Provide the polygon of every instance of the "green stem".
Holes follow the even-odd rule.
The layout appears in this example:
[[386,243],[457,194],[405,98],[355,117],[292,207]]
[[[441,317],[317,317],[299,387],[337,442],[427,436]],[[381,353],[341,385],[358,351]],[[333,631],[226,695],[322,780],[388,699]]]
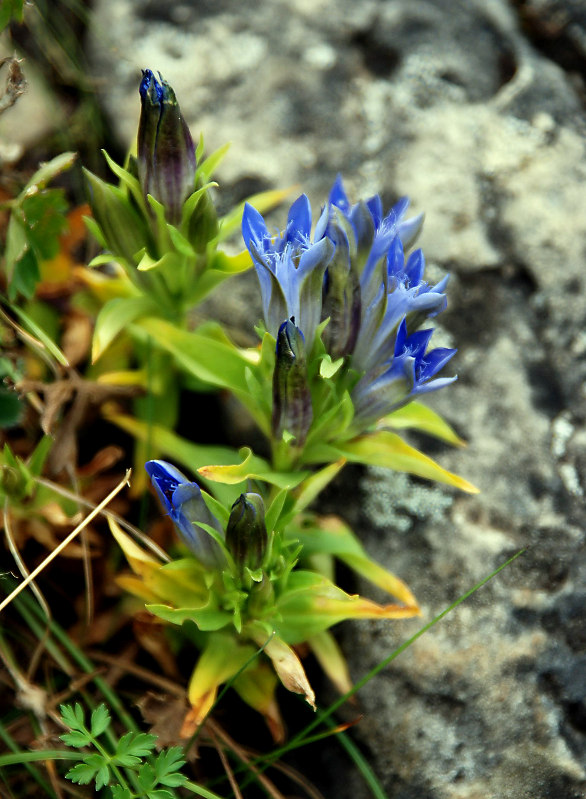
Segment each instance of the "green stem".
[[11,765],[51,760],[83,760],[85,756],[84,753],[67,750],[40,750],[32,752],[17,752],[0,756],[0,768]]

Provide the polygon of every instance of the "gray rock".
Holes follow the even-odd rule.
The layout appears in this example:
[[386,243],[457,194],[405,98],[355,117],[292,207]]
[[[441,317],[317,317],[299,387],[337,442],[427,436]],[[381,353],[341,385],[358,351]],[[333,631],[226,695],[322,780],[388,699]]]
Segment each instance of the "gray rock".
[[[450,451],[421,437],[412,440],[448,467],[476,483],[483,493],[473,498],[390,473],[349,471],[354,494],[325,498],[362,533],[368,550],[412,585],[428,621],[517,550],[527,547],[525,554],[419,640],[359,694],[364,720],[355,729],[390,799],[575,799],[586,796],[586,630],[584,622],[586,445],[584,391],[586,372],[584,257],[586,250],[586,169],[583,70],[584,46],[583,3],[534,0],[514,4],[499,0],[429,0],[419,3],[336,0],[155,2],[151,0],[97,0],[89,45],[95,78],[103,85],[103,102],[122,140],[130,143],[137,127],[139,66],[160,69],[173,86],[195,133],[204,130],[209,149],[232,140],[232,149],[221,170],[219,201],[226,205],[262,188],[299,183],[318,207],[339,170],[353,198],[380,191],[387,205],[399,195],[410,194],[414,212],[427,211],[421,242],[432,270],[452,272],[449,310],[439,319],[442,333],[457,344],[459,383],[430,400],[470,443],[466,450]],[[359,678],[416,630],[420,621],[347,625],[341,632],[354,676]],[[337,767],[329,777],[340,799],[369,795],[358,775]],[[553,21],[562,21],[556,47],[544,34]],[[254,301],[254,282],[244,277],[245,302]],[[284,209],[271,215],[274,226],[284,223]],[[246,314],[227,317],[246,325]],[[573,59],[565,58],[571,40]]]

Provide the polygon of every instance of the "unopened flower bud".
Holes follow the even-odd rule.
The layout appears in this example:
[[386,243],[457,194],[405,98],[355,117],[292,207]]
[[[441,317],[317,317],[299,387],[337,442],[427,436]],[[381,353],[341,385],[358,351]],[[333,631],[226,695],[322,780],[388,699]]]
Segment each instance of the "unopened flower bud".
[[226,531],[226,543],[241,573],[246,565],[251,570],[260,568],[267,545],[267,532],[265,522],[265,515],[264,504],[261,496],[255,493],[241,494],[232,507]]
[[329,318],[329,322],[322,335],[322,339],[329,354],[335,359],[352,353],[357,339],[361,320],[361,294],[358,274],[353,266],[353,255],[356,248],[355,236],[347,222],[344,227],[344,216],[338,211],[338,218],[334,217],[328,228],[328,234],[336,246],[335,253],[326,270],[323,293],[322,319]]
[[303,334],[295,325],[293,317],[280,326],[277,337],[275,369],[273,375],[273,402],[272,425],[273,433],[278,441],[286,430],[295,439],[295,446],[302,447],[305,442],[313,417],[311,398],[308,381],[304,339]]
[[183,204],[189,195],[193,193],[196,167],[195,147],[188,127],[183,117],[173,90],[169,84],[161,78],[157,80],[151,70],[143,70],[143,77],[140,85],[141,109],[137,143],[139,180],[145,196],[150,194],[165,207],[167,220],[173,224],[180,223]]

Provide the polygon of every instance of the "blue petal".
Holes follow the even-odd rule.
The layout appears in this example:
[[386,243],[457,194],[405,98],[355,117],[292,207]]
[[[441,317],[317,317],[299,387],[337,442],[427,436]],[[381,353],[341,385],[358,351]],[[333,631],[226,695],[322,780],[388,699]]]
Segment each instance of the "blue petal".
[[250,251],[250,241],[253,241],[257,248],[262,250],[264,242],[270,238],[264,219],[257,209],[248,203],[245,203],[242,220],[242,233],[245,244]]
[[379,195],[375,195],[367,200],[366,204],[370,212],[374,222],[375,230],[379,228],[382,220],[383,214],[382,200]]
[[329,204],[333,205],[341,209],[346,215],[350,210],[350,204],[343,186],[342,176],[338,174],[330,192],[329,199]]
[[295,243],[303,243],[309,240],[311,229],[311,206],[307,195],[303,194],[292,204],[289,211],[286,232],[286,240]]
[[178,486],[189,481],[178,469],[168,462],[160,460],[150,460],[145,463],[145,469],[149,475],[153,485],[161,501],[169,514],[173,508],[173,503],[172,498]]
[[421,249],[417,249],[408,258],[405,268],[405,272],[409,280],[409,284],[412,286],[418,285],[422,280],[425,268],[425,261],[423,253]]

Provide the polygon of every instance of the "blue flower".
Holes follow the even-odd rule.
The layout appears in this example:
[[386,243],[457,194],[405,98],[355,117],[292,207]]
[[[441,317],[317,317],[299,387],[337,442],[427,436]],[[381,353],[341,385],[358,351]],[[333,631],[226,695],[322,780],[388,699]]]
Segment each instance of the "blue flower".
[[160,75],[158,81],[150,69],[145,69],[139,89],[141,101],[141,111],[138,134],[137,157],[139,180],[145,196],[150,194],[165,207],[167,220],[173,224],[180,223],[183,204],[189,195],[193,193],[196,167],[195,147],[188,127],[184,119],[172,88]]
[[398,327],[393,354],[385,361],[363,376],[351,392],[355,410],[354,422],[365,427],[404,405],[419,395],[439,389],[455,381],[456,377],[432,379],[455,354],[456,349],[438,348],[427,351],[433,329],[417,331],[408,336],[406,319],[403,319]]
[[[329,195],[329,216],[326,233],[336,244],[335,265],[339,251],[343,254],[351,292],[332,292],[328,267],[324,295],[324,308],[329,312],[331,331],[323,331],[330,343],[329,350],[333,357],[350,354],[352,368],[359,372],[365,372],[386,359],[393,345],[399,323],[406,317],[410,329],[416,329],[426,317],[434,316],[446,307],[447,301],[444,292],[448,280],[447,276],[433,287],[423,280],[425,261],[421,250],[414,251],[405,262],[404,249],[408,249],[419,234],[423,221],[423,215],[403,220],[409,204],[408,198],[403,198],[383,217],[381,197],[377,196],[350,206],[339,175]],[[349,295],[353,305],[351,313],[347,313]],[[340,319],[346,320],[345,326],[338,323]]]
[[327,219],[327,208],[316,225],[313,243],[311,239],[311,208],[307,195],[301,195],[290,208],[287,225],[282,233],[271,235],[260,213],[249,204],[245,205],[242,223],[242,230],[244,241],[252,257],[260,284],[265,323],[268,331],[276,338],[280,327],[285,320],[294,317],[310,352],[322,313],[322,288],[324,273],[334,253],[334,244],[325,234]]
[[145,468],[160,499],[163,506],[173,521],[182,540],[200,562],[208,568],[220,568],[225,565],[225,557],[220,544],[200,525],[204,524],[216,530],[223,540],[225,535],[220,523],[212,514],[205,503],[198,485],[190,481],[177,469],[171,464],[161,460],[152,460],[145,463]]

